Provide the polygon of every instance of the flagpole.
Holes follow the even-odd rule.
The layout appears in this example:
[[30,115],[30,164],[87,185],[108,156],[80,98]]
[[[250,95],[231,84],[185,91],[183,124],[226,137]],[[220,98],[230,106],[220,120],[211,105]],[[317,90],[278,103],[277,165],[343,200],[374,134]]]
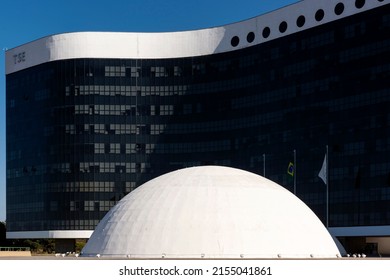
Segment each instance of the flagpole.
[[328,145],[326,145],[326,226],[328,229],[329,225],[329,153]]
[[296,164],[296,150],[294,149],[294,173],[293,177],[294,183],[294,193],[296,196],[296,172],[297,174],[296,169],[297,171]]

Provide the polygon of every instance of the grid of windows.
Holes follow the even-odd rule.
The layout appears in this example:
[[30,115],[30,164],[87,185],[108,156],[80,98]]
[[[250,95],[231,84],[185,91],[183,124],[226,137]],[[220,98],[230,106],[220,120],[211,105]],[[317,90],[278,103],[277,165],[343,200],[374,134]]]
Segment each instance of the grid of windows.
[[[297,193],[324,221],[325,217],[325,187],[318,177],[325,151],[325,145],[329,145],[330,179],[330,226],[375,225],[390,224],[390,113],[390,93],[387,85],[390,75],[389,48],[389,5],[258,45],[232,52],[200,57],[168,59],[76,59],[52,62],[7,75],[7,227],[11,231],[58,229],[92,229],[114,204],[141,184],[168,171],[195,165],[218,164],[240,168],[263,175],[293,191],[293,179],[286,171],[295,149],[298,167],[296,173]],[[314,17],[320,22],[326,15],[320,9]],[[305,16],[297,19],[297,26],[305,25]],[[262,34],[264,38],[271,34],[270,28],[264,28]],[[253,41],[257,35],[248,33],[247,42]],[[343,6],[337,5],[334,12],[342,14]],[[286,31],[290,27],[281,23],[280,32]],[[235,38],[231,44],[239,44]]]

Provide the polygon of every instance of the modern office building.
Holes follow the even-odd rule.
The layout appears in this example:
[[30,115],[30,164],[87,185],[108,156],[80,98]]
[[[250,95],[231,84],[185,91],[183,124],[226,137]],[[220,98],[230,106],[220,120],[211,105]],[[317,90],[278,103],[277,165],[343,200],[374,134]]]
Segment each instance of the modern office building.
[[[305,0],[248,20],[224,26],[200,30],[165,33],[121,33],[87,32],[52,35],[9,50],[6,54],[7,162],[7,238],[88,238],[100,220],[121,198],[143,183],[164,173],[184,167],[207,165],[221,165],[243,169],[262,175],[289,189],[305,202],[346,246],[354,250],[390,246],[390,0]],[[318,176],[327,150],[327,159],[325,184]]]

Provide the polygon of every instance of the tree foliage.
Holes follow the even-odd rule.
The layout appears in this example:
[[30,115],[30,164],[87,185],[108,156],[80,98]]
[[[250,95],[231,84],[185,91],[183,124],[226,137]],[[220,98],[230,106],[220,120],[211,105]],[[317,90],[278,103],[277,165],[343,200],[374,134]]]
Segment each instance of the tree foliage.
[[17,239],[11,241],[11,246],[16,247],[30,247],[31,252],[39,254],[50,254],[54,252],[55,250],[55,240],[53,239]]
[[80,253],[84,246],[85,246],[86,242],[86,240],[76,240],[75,249],[77,253]]

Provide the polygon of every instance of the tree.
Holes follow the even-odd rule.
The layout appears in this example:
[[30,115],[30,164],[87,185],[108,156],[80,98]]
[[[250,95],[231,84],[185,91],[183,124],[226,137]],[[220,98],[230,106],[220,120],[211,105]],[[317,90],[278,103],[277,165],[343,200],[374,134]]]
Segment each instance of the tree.
[[75,249],[77,253],[80,253],[85,245],[86,245],[86,240],[81,239],[77,239],[79,240],[76,240]]

